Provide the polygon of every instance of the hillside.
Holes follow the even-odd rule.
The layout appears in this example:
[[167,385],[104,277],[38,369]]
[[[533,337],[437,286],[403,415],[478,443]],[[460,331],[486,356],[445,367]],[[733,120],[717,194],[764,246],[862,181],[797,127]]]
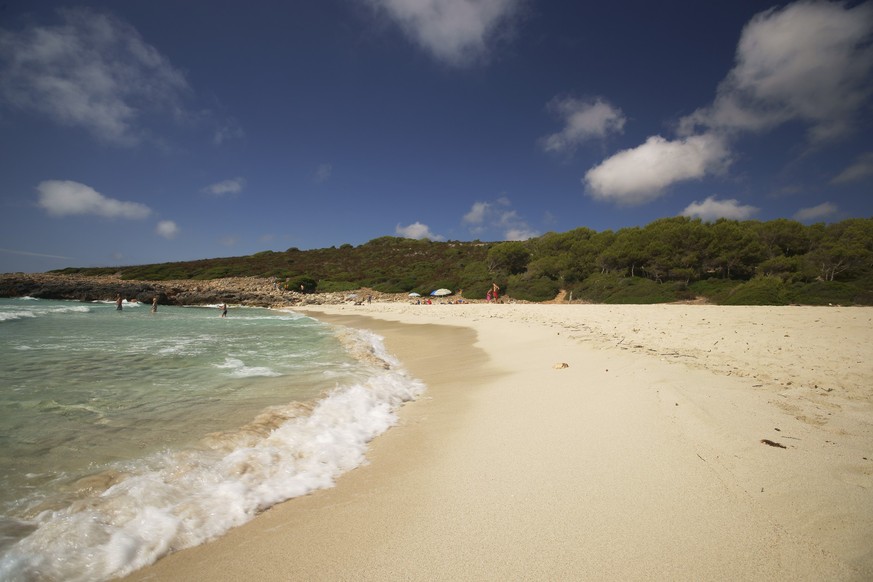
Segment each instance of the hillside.
[[783,219],[765,222],[720,220],[712,224],[683,217],[660,219],[645,226],[598,232],[583,227],[564,233],[550,233],[522,242],[443,242],[382,237],[356,247],[351,245],[303,251],[293,248],[283,252],[266,251],[247,256],[114,268],[68,268],[56,273],[85,276],[118,275],[124,280],[162,281],[169,280],[206,280],[231,277],[262,277],[274,279],[291,290],[309,292],[337,292],[367,287],[384,293],[427,292],[440,287],[463,291],[466,297],[483,297],[494,282],[512,298],[536,301],[552,300],[562,291],[567,299],[612,303],[652,303],[703,298],[720,304],[873,304],[873,219],[850,219],[838,223],[809,225]]

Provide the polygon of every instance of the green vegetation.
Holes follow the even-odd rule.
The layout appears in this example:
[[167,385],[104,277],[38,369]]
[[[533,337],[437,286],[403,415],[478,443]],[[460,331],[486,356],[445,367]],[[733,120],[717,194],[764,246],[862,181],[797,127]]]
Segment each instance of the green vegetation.
[[599,232],[584,227],[563,233],[551,233],[523,242],[436,242],[383,236],[357,247],[350,245],[305,251],[293,248],[283,252],[264,251],[250,256],[116,268],[70,268],[58,272],[85,275],[106,275],[120,272],[123,279],[160,280],[253,276],[278,278],[288,289],[306,292],[340,292],[366,287],[383,292],[428,292],[437,288],[462,289],[466,297],[481,298],[495,281],[511,298],[532,301],[553,300],[562,289],[575,300],[611,303],[654,303],[705,298],[714,303],[736,305],[826,304],[873,305],[873,219],[849,219],[838,223],[806,225],[782,218],[768,222],[719,220],[712,224],[685,217],[659,219],[646,226]]

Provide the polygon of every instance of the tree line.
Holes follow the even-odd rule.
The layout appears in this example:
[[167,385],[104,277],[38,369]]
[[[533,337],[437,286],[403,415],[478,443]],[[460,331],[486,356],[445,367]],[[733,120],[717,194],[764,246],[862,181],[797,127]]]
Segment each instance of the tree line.
[[93,269],[66,269],[60,272],[87,274],[120,273],[126,280],[207,279],[238,276],[274,277],[293,291],[342,291],[367,287],[384,292],[425,292],[442,287],[464,292],[465,297],[481,298],[495,282],[513,299],[544,301],[557,298],[618,303],[650,303],[704,298],[722,304],[873,304],[873,218],[857,218],[829,224],[805,225],[792,220],[742,221],[722,219],[711,223],[686,217],[670,217],[646,225],[598,232],[584,227],[561,233],[552,232],[524,241],[490,242],[435,241],[382,237],[356,247],[351,245],[303,251],[293,248],[283,252],[267,251],[250,256],[139,266]]

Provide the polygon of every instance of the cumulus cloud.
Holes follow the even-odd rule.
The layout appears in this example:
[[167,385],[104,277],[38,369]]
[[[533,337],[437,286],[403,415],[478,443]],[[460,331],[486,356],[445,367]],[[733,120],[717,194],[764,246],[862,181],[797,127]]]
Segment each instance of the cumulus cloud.
[[125,202],[104,196],[89,186],[73,181],[50,180],[41,182],[37,187],[38,195],[38,205],[47,211],[50,215],[60,217],[74,215],[95,215],[110,218],[143,219],[151,215],[151,209],[145,205],[134,202]]
[[[639,204],[659,198],[672,184],[685,180],[697,179],[725,170],[732,159],[730,150],[735,139],[744,134],[767,131],[787,122],[801,122],[807,126],[810,143],[816,145],[845,136],[857,125],[857,118],[873,94],[873,5],[869,2],[852,7],[845,3],[816,0],[801,1],[781,8],[775,8],[759,13],[744,27],[736,50],[735,65],[718,87],[713,102],[680,120],[677,140],[669,141],[659,136],[651,137],[642,145],[618,153],[590,170],[584,179],[590,196],[623,204]],[[838,180],[848,181],[865,172],[863,164]]]
[[156,229],[157,234],[167,239],[172,239],[176,237],[180,231],[180,229],[174,221],[170,220],[163,220],[158,222]]
[[505,197],[501,197],[493,202],[487,202],[477,201],[472,205],[470,210],[462,218],[462,223],[468,227],[471,234],[477,237],[481,237],[491,233],[500,233],[493,235],[504,240],[525,240],[538,236],[538,232],[531,228],[518,214],[515,210],[511,209],[511,201]]
[[21,31],[0,30],[0,102],[19,110],[35,112],[61,124],[84,128],[103,142],[130,147],[140,142],[144,133],[137,124],[142,113],[159,111],[179,113],[181,100],[190,90],[184,75],[153,47],[145,42],[135,28],[115,17],[81,8],[59,10],[62,23],[54,26],[32,25]]
[[572,152],[580,144],[591,139],[601,139],[610,133],[620,133],[623,129],[626,119],[622,111],[600,98],[592,100],[582,100],[570,97],[553,99],[547,107],[563,120],[564,126],[560,132],[549,135],[540,140],[541,147],[547,152],[564,153]]
[[414,239],[427,239],[435,241],[440,241],[445,240],[444,236],[432,234],[428,225],[419,222],[415,222],[406,226],[396,225],[395,232],[399,237]]
[[493,44],[518,15],[521,0],[369,0],[370,5],[396,23],[411,40],[437,60],[448,65],[463,67],[487,59],[491,52]]
[[619,152],[588,171],[584,179],[589,193],[592,197],[625,205],[641,204],[658,198],[669,185],[680,181],[696,179],[723,171],[730,164],[730,154],[723,140],[714,135],[702,135],[671,141],[659,136],[650,137],[643,145]]
[[831,183],[836,184],[841,184],[857,182],[869,178],[873,175],[873,152],[867,152],[858,156],[855,161],[832,180]]
[[709,196],[702,202],[695,201],[688,205],[680,214],[684,216],[700,218],[705,221],[714,221],[720,218],[736,220],[746,220],[758,212],[759,208],[749,205],[744,205],[735,199],[718,200],[715,196]]
[[235,178],[222,181],[212,184],[202,189],[201,191],[208,194],[220,197],[231,196],[236,195],[242,192],[246,184],[246,180],[240,176]]
[[525,227],[519,228],[508,228],[504,233],[504,240],[509,241],[524,241],[539,236],[539,232]]
[[713,104],[690,115],[680,123],[682,129],[687,135],[699,128],[730,132],[767,130],[788,121],[798,120],[809,124],[809,138],[814,143],[841,137],[852,130],[855,118],[873,92],[873,6],[870,2],[851,7],[844,2],[800,1],[780,9],[774,8],[756,15],[743,29],[736,53],[736,64],[719,87]]
[[838,210],[837,206],[829,202],[826,202],[813,207],[803,208],[799,210],[794,214],[793,218],[798,221],[804,222],[818,220],[836,214]]
[[470,211],[463,216],[462,221],[472,227],[475,227],[483,224],[486,216],[492,204],[485,202],[475,202],[472,206]]

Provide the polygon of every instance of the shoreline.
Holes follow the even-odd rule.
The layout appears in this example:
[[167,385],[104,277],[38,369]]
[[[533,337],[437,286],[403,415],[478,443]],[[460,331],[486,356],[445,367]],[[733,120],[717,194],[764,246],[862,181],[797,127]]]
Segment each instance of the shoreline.
[[[372,442],[367,465],[342,476],[335,487],[282,503],[215,541],[173,554],[130,576],[130,580],[211,579],[417,580],[450,579],[866,579],[873,573],[873,558],[868,541],[873,535],[873,438],[870,364],[856,357],[870,353],[873,308],[726,308],[695,306],[417,306],[375,303],[367,306],[310,306],[294,309],[325,321],[375,330],[410,373],[429,385],[424,397],[401,408],[399,424]],[[844,369],[828,386],[818,380]]]

